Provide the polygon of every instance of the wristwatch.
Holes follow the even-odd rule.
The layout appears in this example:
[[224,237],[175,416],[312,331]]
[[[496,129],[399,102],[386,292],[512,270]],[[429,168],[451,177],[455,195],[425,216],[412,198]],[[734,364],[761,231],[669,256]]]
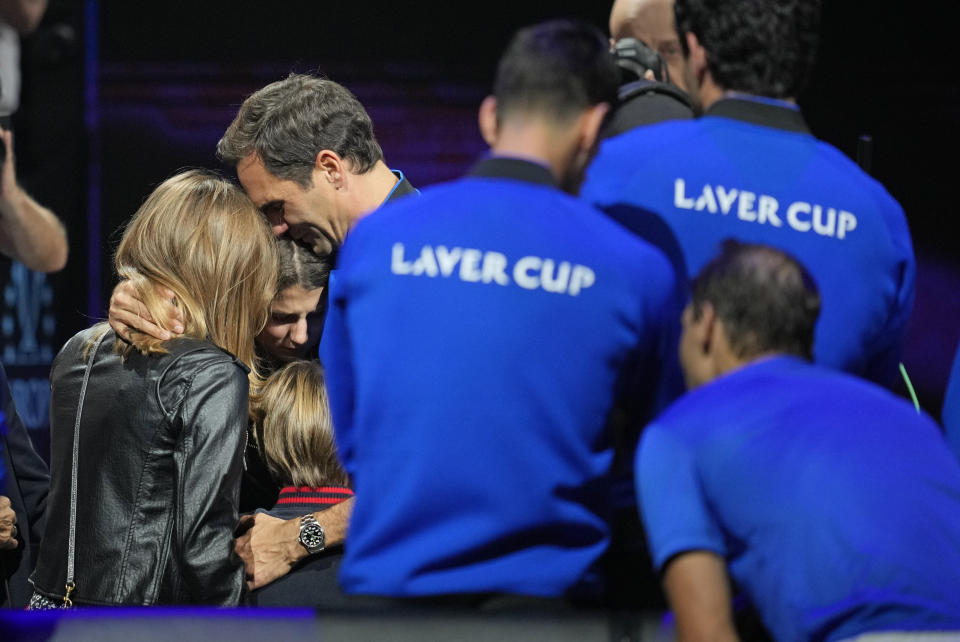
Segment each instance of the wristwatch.
[[321,552],[325,549],[325,533],[323,528],[316,520],[312,513],[301,516],[298,542],[312,555]]

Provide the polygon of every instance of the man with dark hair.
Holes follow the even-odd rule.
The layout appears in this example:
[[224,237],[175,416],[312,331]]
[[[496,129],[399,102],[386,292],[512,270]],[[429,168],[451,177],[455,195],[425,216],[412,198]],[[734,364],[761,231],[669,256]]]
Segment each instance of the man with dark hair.
[[353,222],[389,200],[415,191],[401,172],[388,169],[374,134],[373,124],[362,105],[346,88],[330,80],[306,75],[292,74],[287,78],[264,87],[247,98],[217,146],[217,155],[224,163],[236,167],[239,180],[254,203],[264,211],[277,234],[285,233],[313,248],[318,255],[332,254],[343,240]]
[[[390,170],[384,162],[382,151],[375,138],[372,121],[363,106],[348,89],[331,80],[300,74],[290,74],[287,78],[270,84],[248,96],[217,146],[217,155],[223,162],[236,168],[239,179],[247,194],[268,218],[275,234],[285,234],[311,248],[319,257],[332,257],[354,222],[386,202],[417,191],[399,170]],[[171,333],[138,314],[142,307],[130,285],[121,282],[111,297],[109,319],[114,330],[124,338],[133,328],[162,340],[170,339]],[[176,331],[181,325],[180,311],[171,305],[168,326]]]
[[694,274],[708,261],[719,241],[728,237],[785,248],[805,263],[818,281],[823,302],[823,313],[814,347],[815,360],[891,387],[896,379],[903,334],[914,297],[915,260],[903,210],[882,187],[836,149],[812,137],[794,101],[813,68],[820,8],[818,0],[730,0],[720,3],[697,0],[675,0],[677,31],[684,50],[688,91],[707,112],[697,120],[639,128],[605,142],[589,172],[582,195],[634,231],[661,247],[684,274]]
[[420,198],[388,205],[356,224],[340,253],[321,353],[326,366],[338,451],[358,493],[340,578],[348,594],[432,599],[457,594],[456,605],[489,605],[491,601],[595,595],[598,588],[597,562],[609,544],[608,511],[613,438],[607,422],[621,396],[638,399],[637,423],[656,409],[679,307],[674,300],[675,276],[663,254],[562,190],[575,191],[617,87],[617,75],[604,38],[594,27],[557,20],[518,31],[499,63],[492,95],[483,101],[479,116],[482,133],[493,151],[464,179],[425,190]]
[[644,431],[637,457],[637,483],[650,549],[676,617],[679,640],[734,640],[728,575],[756,608],[776,640],[839,640],[874,631],[960,631],[960,464],[952,457],[935,423],[900,398],[871,383],[808,363],[820,301],[811,277],[795,259],[769,247],[728,242],[720,256],[707,264],[693,282],[693,299],[684,312],[680,357],[690,392],[670,407]]
[[[275,234],[286,234],[310,247],[317,256],[334,256],[354,222],[389,201],[417,192],[400,171],[388,169],[374,134],[372,121],[359,101],[346,88],[331,80],[293,73],[285,79],[272,83],[248,97],[217,146],[217,155],[223,162],[236,167],[239,180],[250,197],[269,219]],[[287,521],[261,514],[246,523],[252,527],[238,539],[236,550],[246,565],[250,588],[260,588],[289,571],[299,560],[342,542],[353,505],[351,500],[333,508]],[[319,533],[319,545],[306,543],[311,533]]]

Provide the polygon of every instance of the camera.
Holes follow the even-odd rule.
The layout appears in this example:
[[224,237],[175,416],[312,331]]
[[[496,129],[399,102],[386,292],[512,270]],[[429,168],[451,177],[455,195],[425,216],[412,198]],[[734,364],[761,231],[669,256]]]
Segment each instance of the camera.
[[638,39],[630,37],[621,39],[615,42],[612,48],[612,54],[621,74],[621,85],[643,79],[648,70],[653,72],[654,79],[659,82],[670,82],[669,72],[663,59],[659,53],[648,47],[645,43]]

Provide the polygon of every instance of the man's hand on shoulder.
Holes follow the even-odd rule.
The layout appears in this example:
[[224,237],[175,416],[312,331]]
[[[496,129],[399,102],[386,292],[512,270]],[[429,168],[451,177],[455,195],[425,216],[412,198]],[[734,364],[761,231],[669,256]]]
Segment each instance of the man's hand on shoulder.
[[[131,331],[139,331],[160,340],[168,340],[174,335],[160,327],[152,317],[139,297],[136,287],[130,281],[125,279],[116,286],[111,297],[108,318],[109,323],[118,336],[129,342]],[[172,328],[174,334],[183,332],[182,314],[179,308],[172,303],[176,295],[166,287],[157,286],[159,294],[162,298],[172,302],[167,306],[167,327]]]
[[15,511],[12,508],[9,498],[5,496],[0,496],[0,550],[10,550],[18,548],[16,517]]

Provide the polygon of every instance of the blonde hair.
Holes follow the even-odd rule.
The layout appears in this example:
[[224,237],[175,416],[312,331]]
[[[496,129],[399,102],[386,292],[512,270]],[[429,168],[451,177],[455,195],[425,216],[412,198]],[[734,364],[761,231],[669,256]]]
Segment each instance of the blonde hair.
[[[276,244],[266,220],[240,188],[213,172],[195,169],[182,172],[166,180],[153,191],[129,222],[115,255],[115,266],[119,276],[132,282],[150,315],[164,328],[164,306],[170,302],[158,296],[156,285],[165,286],[175,294],[173,303],[181,309],[185,336],[208,340],[231,353],[251,369],[251,383],[257,383],[254,338],[267,322],[270,303],[276,291],[279,259]],[[166,353],[161,341],[142,333],[131,331],[132,347],[146,354]],[[118,342],[120,352],[129,352],[131,346]]]
[[299,486],[348,485],[348,478],[336,454],[328,399],[322,367],[316,361],[293,361],[269,376],[259,391],[251,395],[251,413],[254,419],[254,435],[270,472],[279,483]]

